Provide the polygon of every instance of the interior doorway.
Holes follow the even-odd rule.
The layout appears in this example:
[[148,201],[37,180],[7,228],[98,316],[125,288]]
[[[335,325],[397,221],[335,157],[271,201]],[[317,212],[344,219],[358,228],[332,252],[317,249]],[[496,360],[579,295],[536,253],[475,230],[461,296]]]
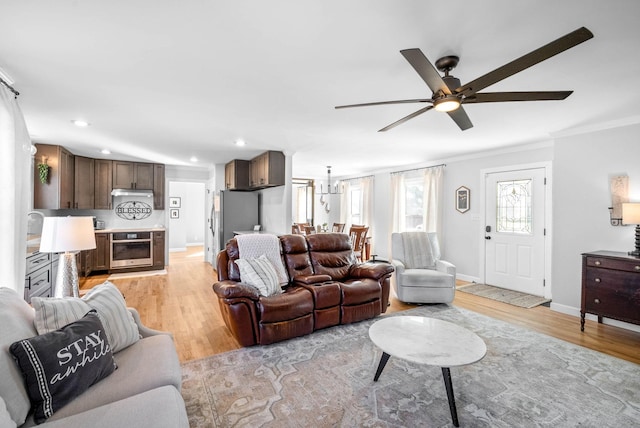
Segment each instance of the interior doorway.
[[550,211],[550,194],[548,186],[547,175],[550,169],[545,165],[532,165],[507,168],[499,170],[484,171],[484,209],[483,252],[484,282],[487,284],[549,298],[551,294],[550,286],[547,282],[550,270],[549,244],[550,240],[547,218]]
[[192,247],[203,248],[205,244],[206,229],[206,191],[204,182],[188,181],[169,181],[168,185],[167,211],[169,257],[170,261],[179,259],[180,255],[189,255],[191,259],[205,260],[205,255],[203,249],[199,251],[192,251]]

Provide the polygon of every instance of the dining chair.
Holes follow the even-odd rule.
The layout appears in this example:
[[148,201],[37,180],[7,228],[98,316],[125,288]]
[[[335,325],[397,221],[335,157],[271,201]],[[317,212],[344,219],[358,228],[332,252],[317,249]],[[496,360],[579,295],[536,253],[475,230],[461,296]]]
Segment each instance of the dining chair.
[[359,262],[363,262],[362,258],[364,246],[368,229],[368,227],[356,227],[352,225],[349,232],[350,239],[354,253]]
[[344,232],[345,224],[346,223],[333,223],[332,229],[332,233],[333,232],[341,233]]
[[[307,234],[306,231],[306,227],[310,226],[311,225],[307,222],[303,223],[293,223],[292,228],[292,233],[295,234],[303,234],[303,235]],[[293,230],[295,229],[293,228],[297,228],[297,232]]]
[[315,234],[316,232],[316,228],[312,226],[305,226],[304,229],[305,234],[308,235]]

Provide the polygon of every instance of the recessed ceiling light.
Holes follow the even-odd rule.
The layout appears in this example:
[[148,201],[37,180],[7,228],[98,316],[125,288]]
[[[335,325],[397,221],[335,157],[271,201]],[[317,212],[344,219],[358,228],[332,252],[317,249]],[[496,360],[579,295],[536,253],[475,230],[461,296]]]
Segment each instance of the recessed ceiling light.
[[88,122],[83,120],[78,119],[76,120],[72,120],[72,123],[77,126],[80,127],[88,127],[90,124]]
[[103,149],[102,148],[101,153],[107,155],[111,154],[111,151],[108,149]]
[[240,139],[235,141],[235,145],[240,147],[245,146],[246,143],[244,142],[245,141]]
[[198,159],[194,156],[193,155],[190,159],[191,162],[198,162]]

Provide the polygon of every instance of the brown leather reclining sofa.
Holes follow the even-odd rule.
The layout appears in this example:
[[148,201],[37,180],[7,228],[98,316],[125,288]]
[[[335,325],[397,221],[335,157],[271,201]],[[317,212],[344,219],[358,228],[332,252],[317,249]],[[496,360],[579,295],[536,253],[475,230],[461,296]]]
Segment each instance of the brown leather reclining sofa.
[[305,236],[301,235],[284,235],[279,237],[285,267],[289,277],[289,284],[284,287],[282,294],[268,297],[260,296],[256,288],[242,283],[236,261],[239,257],[237,240],[231,239],[217,257],[218,282],[213,285],[227,327],[242,346],[272,343],[311,333],[316,330],[340,324],[351,323],[375,317],[386,311],[388,305],[391,275],[394,269],[390,263],[357,263],[347,234],[337,233],[324,233]]

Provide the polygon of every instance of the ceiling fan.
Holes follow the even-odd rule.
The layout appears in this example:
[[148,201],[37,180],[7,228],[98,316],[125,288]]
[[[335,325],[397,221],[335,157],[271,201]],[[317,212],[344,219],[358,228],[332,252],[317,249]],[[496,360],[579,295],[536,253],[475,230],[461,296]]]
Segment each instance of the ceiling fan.
[[[432,109],[439,111],[446,112],[463,131],[474,126],[461,105],[492,102],[560,100],[567,98],[573,91],[498,92],[478,92],[483,89],[536,64],[592,38],[593,34],[585,26],[576,30],[486,74],[464,85],[460,86],[460,80],[448,73],[457,66],[459,60],[458,56],[446,56],[437,60],[434,67],[419,48],[409,49],[400,51],[432,91],[432,98],[388,101],[336,106],[335,109],[392,104],[419,103],[428,103],[430,104],[377,131],[382,133],[393,128]],[[436,68],[444,73],[444,77],[440,75]]]

